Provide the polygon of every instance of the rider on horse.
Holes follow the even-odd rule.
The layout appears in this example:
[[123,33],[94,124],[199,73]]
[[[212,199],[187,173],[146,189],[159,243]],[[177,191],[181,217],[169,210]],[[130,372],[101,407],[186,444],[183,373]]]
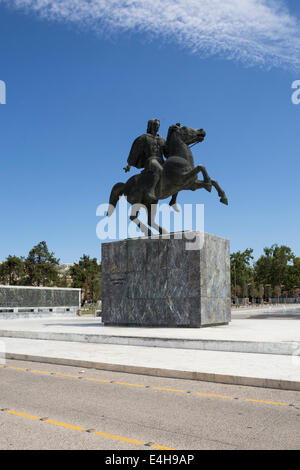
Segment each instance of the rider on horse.
[[125,172],[129,171],[131,166],[139,169],[144,168],[150,176],[146,196],[152,200],[156,200],[155,190],[160,179],[163,171],[164,160],[163,156],[168,157],[166,142],[161,136],[157,134],[160,126],[160,121],[157,119],[152,119],[148,121],[147,133],[140,136],[134,141],[128,158],[128,166],[124,168]]
[[[228,201],[224,191],[215,180],[210,179],[205,167],[201,165],[195,166],[194,159],[190,146],[203,141],[206,135],[205,131],[201,128],[192,128],[178,124],[169,127],[167,142],[157,134],[160,124],[159,119],[153,119],[148,122],[147,133],[137,138],[133,144],[128,159],[128,166],[124,168],[127,173],[132,165],[138,169],[145,168],[141,175],[134,175],[125,182],[116,183],[112,188],[109,201],[108,218],[112,215],[121,196],[125,196],[132,207],[131,219],[147,236],[151,231],[151,227],[163,234],[163,228],[155,223],[155,212],[157,208],[158,201],[172,196],[170,204],[174,210],[180,210],[176,205],[176,198],[179,191],[204,189],[210,193],[213,186],[217,190],[221,203],[228,205]],[[141,207],[145,207],[148,214],[148,229],[138,218],[138,213]],[[200,172],[203,176],[203,180],[197,179]],[[165,156],[167,160],[163,161]]]

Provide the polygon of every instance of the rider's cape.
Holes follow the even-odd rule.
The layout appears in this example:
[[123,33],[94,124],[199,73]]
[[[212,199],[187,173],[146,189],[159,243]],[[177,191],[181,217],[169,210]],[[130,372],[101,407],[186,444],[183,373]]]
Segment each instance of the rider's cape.
[[145,153],[144,150],[145,145],[145,140],[144,135],[140,136],[141,137],[136,138],[132,145],[128,159],[128,164],[139,169],[144,168]]

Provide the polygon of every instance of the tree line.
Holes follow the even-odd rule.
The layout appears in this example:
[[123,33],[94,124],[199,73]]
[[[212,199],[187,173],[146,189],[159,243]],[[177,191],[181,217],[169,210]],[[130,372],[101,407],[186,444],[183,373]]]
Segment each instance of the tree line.
[[96,258],[92,258],[84,254],[80,259],[78,263],[74,263],[70,268],[62,270],[60,264],[60,260],[56,258],[54,253],[50,252],[44,240],[36,245],[31,249],[26,257],[21,257],[9,255],[5,261],[0,264],[0,284],[5,285],[11,285],[55,287],[68,287],[81,288],[83,295],[83,301],[94,303],[101,299],[101,267]]
[[253,254],[253,249],[247,249],[243,252],[239,251],[231,254],[231,284],[232,298],[243,298],[248,297],[264,299],[286,297],[296,297],[300,295],[300,258],[295,255],[290,247],[283,245],[272,244],[272,246],[263,250],[263,254],[255,262]]
[[[91,258],[84,253],[78,262],[73,264],[69,269],[61,270],[60,260],[56,258],[54,253],[49,251],[46,242],[42,241],[33,247],[25,258],[9,255],[4,262],[0,264],[0,284],[9,285],[66,287],[82,288],[83,300],[94,303],[101,299],[101,267],[96,258]],[[232,298],[264,298],[295,297],[300,295],[300,258],[295,256],[291,249],[285,245],[279,246],[275,244],[268,248],[264,248],[263,254],[254,262],[253,249],[249,248],[244,251],[238,251],[230,255],[231,265],[231,290]]]

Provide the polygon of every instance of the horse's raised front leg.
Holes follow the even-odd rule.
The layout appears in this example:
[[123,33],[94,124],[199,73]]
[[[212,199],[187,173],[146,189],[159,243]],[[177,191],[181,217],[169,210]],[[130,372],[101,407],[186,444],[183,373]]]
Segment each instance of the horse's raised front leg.
[[211,184],[211,179],[208,174],[206,168],[203,166],[201,165],[197,168],[200,168],[200,172],[202,173],[204,180],[204,181],[207,185],[211,185],[212,183]]
[[217,191],[220,198],[220,202],[226,205],[228,205],[228,200],[226,195],[224,191],[219,185],[217,181],[213,180],[211,180],[212,185],[216,188]]
[[190,189],[194,191],[198,189],[205,189],[209,192],[211,192],[211,188],[213,185],[216,189],[220,198],[220,202],[226,205],[228,205],[228,200],[224,191],[219,185],[217,181],[213,180],[212,179],[210,184],[206,183],[205,181],[197,180],[198,181],[194,182]]
[[183,183],[187,184],[192,183],[194,178],[197,177],[198,173],[200,172],[202,167],[200,166],[196,166],[196,167],[191,170],[190,170],[182,176],[182,183],[185,184]]
[[193,183],[193,185],[191,189],[194,191],[200,189],[204,189],[209,192],[211,192],[212,188],[212,183],[210,179],[210,182],[206,182],[203,180],[197,180],[197,181]]
[[195,184],[191,180],[196,176],[201,172],[203,175],[204,180],[197,180],[197,183],[201,183],[201,186],[197,187],[197,185],[194,189],[194,190],[198,189],[203,188],[210,192],[212,187],[212,182],[204,166],[200,165],[198,165],[193,169],[186,174],[184,175],[186,180],[186,181],[191,181],[192,185]]

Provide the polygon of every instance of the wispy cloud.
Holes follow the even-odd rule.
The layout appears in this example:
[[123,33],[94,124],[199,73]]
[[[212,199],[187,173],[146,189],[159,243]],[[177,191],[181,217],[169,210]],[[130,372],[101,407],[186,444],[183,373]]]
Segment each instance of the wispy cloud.
[[11,7],[37,13],[41,17],[51,20],[71,22],[100,33],[107,32],[141,32],[150,37],[158,37],[187,48],[193,52],[205,56],[216,55],[243,62],[248,65],[279,66],[300,68],[300,21],[288,11],[286,0],[0,0]]

